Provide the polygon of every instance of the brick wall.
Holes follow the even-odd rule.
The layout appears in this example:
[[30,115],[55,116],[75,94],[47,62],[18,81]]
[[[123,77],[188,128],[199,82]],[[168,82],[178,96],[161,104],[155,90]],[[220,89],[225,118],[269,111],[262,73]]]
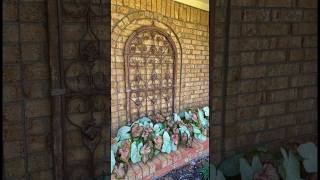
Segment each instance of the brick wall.
[[140,27],[152,24],[152,20],[155,20],[155,26],[162,29],[170,35],[174,42],[178,52],[177,63],[177,70],[176,107],[176,111],[189,107],[203,106],[208,105],[209,79],[209,62],[208,39],[208,12],[169,0],[140,0],[136,1],[120,0],[114,0],[112,3],[112,17],[111,21],[112,27],[112,78],[112,133],[114,134],[118,128],[127,122],[126,117],[125,75],[123,52],[126,40],[134,31]]
[[[245,150],[253,144],[266,143],[275,145],[294,140],[312,140],[317,132],[315,125],[317,121],[317,86],[316,77],[317,73],[316,26],[317,17],[316,0],[279,0],[275,1],[231,0],[231,17],[229,37],[225,38],[226,12],[226,0],[216,0],[215,51],[213,93],[214,124],[212,133],[215,137],[209,140],[214,152],[226,151],[226,155],[239,150]],[[14,1],[5,0],[3,4],[3,115],[4,171],[5,179],[52,179],[52,148],[46,140],[50,139],[51,103],[49,96],[49,70],[47,28],[47,2],[42,0]],[[182,103],[186,107],[208,103],[208,89],[199,89],[199,87],[208,87],[208,38],[207,13],[172,1],[124,1],[112,1],[112,27],[114,31],[123,23],[115,25],[126,17],[134,19],[141,17],[157,19],[161,22],[155,25],[162,26],[168,23],[172,29],[163,26],[167,31],[174,31],[177,35],[175,39],[181,40],[184,75],[181,82],[183,93],[181,93]],[[81,35],[83,25],[66,20],[64,54],[66,60],[75,58],[78,54],[76,41]],[[71,133],[68,143],[75,144],[80,143],[79,133]],[[126,122],[115,115],[112,119],[114,129]],[[106,37],[101,33],[106,31],[102,21],[98,27],[100,38]],[[229,58],[228,68],[224,69],[224,56],[227,51]],[[84,151],[74,151],[75,157],[82,157]],[[230,41],[228,51],[224,47],[227,38]],[[120,61],[118,66],[112,58],[112,66],[123,67]],[[103,148],[100,148],[99,157],[103,156]],[[227,89],[224,102],[223,87]],[[117,77],[121,78],[121,71],[119,67]],[[194,97],[188,98],[189,93],[194,93]],[[113,88],[113,93],[122,89]],[[114,100],[112,106],[119,105]],[[113,115],[117,112],[113,107]],[[120,116],[124,110],[119,110]],[[186,85],[191,82],[194,86]],[[106,44],[108,39],[103,39]],[[104,52],[106,57],[109,52]],[[228,76],[223,76],[226,71]],[[226,77],[228,82],[224,83]]]
[[4,176],[7,179],[24,179],[28,178],[35,179],[52,179],[52,168],[51,149],[47,142],[50,131],[50,110],[49,87],[49,69],[47,53],[47,26],[46,1],[38,0],[28,1],[7,0],[3,2],[3,103],[3,115],[2,119],[3,125],[4,161]]
[[[275,148],[286,142],[298,142],[312,140],[317,137],[316,125],[317,121],[317,52],[316,48],[317,30],[317,0],[288,0],[266,1],[244,0],[231,0],[230,9],[230,23],[226,13],[227,1],[217,0],[215,39],[216,45],[215,72],[214,89],[216,97],[212,103],[216,110],[217,136],[224,139],[221,147],[216,149],[225,152],[225,155],[231,154],[237,151],[246,150],[256,144],[268,144]],[[223,82],[226,77],[226,103],[223,107]],[[229,24],[229,31],[227,35],[225,31],[225,24]],[[227,70],[223,71],[226,65]],[[224,113],[223,118],[220,113]],[[218,120],[222,118],[222,122]]]

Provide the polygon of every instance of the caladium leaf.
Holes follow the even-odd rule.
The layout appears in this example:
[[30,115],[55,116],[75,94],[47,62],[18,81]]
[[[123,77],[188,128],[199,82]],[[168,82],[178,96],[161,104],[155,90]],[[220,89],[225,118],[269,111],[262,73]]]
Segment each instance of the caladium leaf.
[[208,125],[208,121],[204,116],[204,114],[202,110],[198,109],[198,117],[202,126],[205,127]]
[[144,117],[138,120],[140,126],[144,127],[144,128],[148,127],[152,127],[153,125],[151,119],[147,118],[148,117]]
[[256,180],[280,180],[280,178],[276,168],[274,168],[272,164],[268,163],[265,163],[263,166],[262,170],[259,171],[254,173],[254,175],[253,179]]
[[282,165],[284,172],[285,180],[300,180],[300,166],[299,162],[294,155],[292,151],[288,151],[290,152],[288,154],[285,149],[281,148],[281,153],[283,157]]
[[201,130],[196,126],[192,124],[193,128],[193,133],[196,134],[201,134]]
[[177,146],[172,140],[171,143],[171,151],[177,151]]
[[154,156],[158,155],[159,153],[160,155],[160,151],[159,150],[155,150],[154,152]]
[[185,111],[181,111],[179,114],[179,117],[182,119],[186,118],[185,117]]
[[193,124],[192,123],[193,129],[194,137],[197,139],[202,142],[206,140],[207,137],[203,135],[201,131],[198,127]]
[[184,114],[186,120],[192,120],[192,112],[191,111],[187,112],[185,110],[185,114],[184,112],[185,116]]
[[254,172],[252,168],[249,164],[246,159],[242,158],[239,159],[240,169],[241,179],[244,180],[252,180],[253,178],[253,174]]
[[175,113],[174,114],[174,121],[176,122],[181,121],[181,120],[180,116]]
[[122,144],[123,141],[120,141],[116,143],[111,145],[111,150],[112,148],[113,152],[117,152],[120,146],[121,148]]
[[254,156],[252,160],[252,168],[254,173],[258,172],[258,171],[262,170],[263,166],[260,160],[259,156]]
[[209,107],[205,106],[207,107],[203,107],[202,109],[204,112],[206,117],[207,116],[208,118],[209,114]]
[[138,143],[138,141],[134,141],[131,145],[131,154],[130,152],[131,157],[131,161],[134,163],[140,162],[142,157],[141,156],[140,151],[143,146],[143,143],[142,142]]
[[252,160],[251,167],[250,165],[246,159],[242,158],[239,159],[240,169],[241,179],[250,180],[252,180],[254,176],[254,174],[262,170],[262,165],[258,156],[254,156]]
[[115,151],[111,150],[111,174],[113,170],[116,163],[115,159],[114,152]]
[[219,180],[225,180],[225,178],[223,174],[220,170],[218,170],[214,164],[210,164],[210,178],[208,179]]
[[161,151],[162,152],[170,153],[171,151],[171,143],[172,143],[169,135],[167,131],[166,130],[163,134],[163,143]]
[[222,171],[225,176],[229,176],[230,177],[238,175],[240,173],[239,168],[240,167],[239,160],[241,158],[245,155],[241,153],[242,154],[237,154],[228,158],[221,162],[221,163],[218,167],[218,169]]
[[183,125],[182,124],[179,128],[179,130],[181,134],[185,133],[189,136],[187,137],[190,137],[190,133],[187,127]]
[[158,123],[153,126],[154,134],[156,136],[162,135],[162,134],[164,131],[164,125],[162,123]]
[[297,150],[300,156],[304,159],[303,162],[304,167],[307,173],[313,173],[317,172],[317,167],[318,163],[317,154],[317,146],[313,143],[305,143],[300,145]]
[[203,142],[204,140],[205,142],[207,137],[200,133],[201,134],[196,134],[194,135],[196,139],[197,139],[202,142]]
[[119,141],[124,141],[122,140],[130,139],[131,137],[130,133],[129,133],[131,129],[131,127],[129,126],[125,126],[121,127],[118,131],[117,136],[118,139],[119,137]]

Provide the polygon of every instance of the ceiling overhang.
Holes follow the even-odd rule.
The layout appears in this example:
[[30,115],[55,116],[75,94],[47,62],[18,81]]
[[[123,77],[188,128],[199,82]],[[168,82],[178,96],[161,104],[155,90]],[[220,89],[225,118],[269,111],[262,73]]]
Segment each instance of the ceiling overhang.
[[209,11],[209,0],[175,0],[173,1],[177,2],[191,6],[202,10]]

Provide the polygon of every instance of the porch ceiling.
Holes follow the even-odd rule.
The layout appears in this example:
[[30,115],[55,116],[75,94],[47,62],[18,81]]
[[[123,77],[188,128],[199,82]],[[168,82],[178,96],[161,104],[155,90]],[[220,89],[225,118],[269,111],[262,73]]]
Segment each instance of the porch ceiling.
[[209,11],[209,0],[174,0],[174,1],[184,4],[200,9],[207,11]]

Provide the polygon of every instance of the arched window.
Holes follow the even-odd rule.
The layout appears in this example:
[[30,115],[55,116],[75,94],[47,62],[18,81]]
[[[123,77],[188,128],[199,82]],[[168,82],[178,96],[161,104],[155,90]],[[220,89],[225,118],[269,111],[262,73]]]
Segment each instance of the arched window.
[[158,113],[165,115],[168,115],[174,111],[175,100],[176,76],[176,60],[177,54],[175,45],[169,34],[154,26],[146,26],[148,27],[143,27],[135,31],[128,39],[126,43],[124,52],[125,62],[126,90],[126,102],[127,118],[129,122],[134,121],[138,118],[145,116],[149,116]]

